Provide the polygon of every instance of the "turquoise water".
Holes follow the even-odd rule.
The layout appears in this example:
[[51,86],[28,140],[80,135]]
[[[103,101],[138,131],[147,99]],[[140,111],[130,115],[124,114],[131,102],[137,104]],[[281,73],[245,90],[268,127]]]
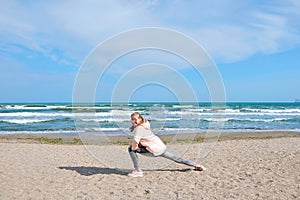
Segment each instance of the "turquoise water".
[[139,111],[150,121],[152,130],[157,134],[200,132],[205,132],[209,130],[234,131],[267,131],[284,130],[300,132],[300,103],[229,103],[213,106],[209,103],[186,103],[182,104],[176,103],[142,103],[120,104],[99,103],[94,105],[80,105],[74,106],[70,103],[62,103],[16,104],[9,103],[5,104],[0,104],[0,134],[21,133],[56,133],[68,135],[75,134],[79,131],[88,134],[104,133],[108,135],[119,135],[130,134],[127,127],[130,127],[130,114],[135,111]]

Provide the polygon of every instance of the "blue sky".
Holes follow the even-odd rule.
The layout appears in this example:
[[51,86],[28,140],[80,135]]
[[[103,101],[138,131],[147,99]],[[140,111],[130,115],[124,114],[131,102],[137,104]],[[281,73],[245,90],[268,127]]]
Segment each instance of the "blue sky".
[[[234,0],[188,1],[173,0],[161,1],[140,1],[130,0],[126,1],[68,0],[39,1],[3,0],[0,7],[0,95],[0,102],[71,102],[75,79],[80,67],[91,51],[100,43],[112,36],[128,30],[145,27],[158,27],[176,30],[197,41],[206,51],[219,69],[224,85],[227,101],[283,101],[292,102],[300,96],[300,0],[273,0],[269,1],[253,0],[238,1]],[[149,85],[134,92],[130,100],[137,101],[174,101],[174,94],[167,89],[156,85]],[[113,65],[106,75],[103,85],[99,86],[95,101],[110,101],[111,89],[123,74],[115,75],[116,71]],[[135,66],[144,62],[157,62],[161,59],[172,59],[172,56],[149,56],[145,52],[140,55],[124,57],[119,59],[116,65],[120,66],[125,65]],[[209,95],[205,89],[203,81],[195,80],[193,70],[176,69],[187,79],[196,91],[199,101],[209,101]],[[173,59],[168,65],[179,65],[180,60]],[[140,57],[139,62],[133,60]]]

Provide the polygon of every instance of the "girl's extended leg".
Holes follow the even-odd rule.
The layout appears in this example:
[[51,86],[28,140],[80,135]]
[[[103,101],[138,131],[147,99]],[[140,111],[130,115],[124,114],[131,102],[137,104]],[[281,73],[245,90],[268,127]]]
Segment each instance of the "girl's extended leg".
[[196,167],[198,166],[197,163],[191,161],[180,157],[171,153],[166,150],[162,155],[159,156],[161,156],[168,159],[172,160],[178,163],[184,164],[190,166]]

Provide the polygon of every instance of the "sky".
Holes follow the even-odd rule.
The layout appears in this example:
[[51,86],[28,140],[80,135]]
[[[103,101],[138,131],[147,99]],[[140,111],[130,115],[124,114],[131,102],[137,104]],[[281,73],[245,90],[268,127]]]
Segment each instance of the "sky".
[[[241,1],[231,0],[212,0],[208,1],[200,0],[189,1],[179,0],[153,1],[141,0],[113,0],[109,1],[87,0],[60,0],[44,1],[0,0],[0,102],[71,102],[74,98],[74,88],[79,72],[89,59],[93,51],[106,41],[125,32],[149,27],[153,27],[175,31],[191,39],[202,47],[218,71],[217,81],[221,83],[227,102],[293,102],[300,97],[300,0],[272,0],[268,1],[254,0],[245,0]],[[189,97],[196,97],[197,101],[212,101],[212,93],[218,93],[218,89],[213,91],[212,87],[203,74],[197,75],[197,70],[183,59],[169,52],[145,49],[124,55],[120,55],[109,67],[101,77],[95,90],[94,100],[98,102],[104,101],[109,102],[118,94],[113,93],[122,90],[119,84],[125,85],[131,80],[135,80],[136,73],[144,69],[144,73],[139,73],[139,77],[149,80],[148,84],[140,82],[130,91],[126,91],[130,101],[191,101],[195,98],[180,99],[185,95],[178,91],[185,91]],[[157,41],[162,42],[168,39],[158,37]],[[170,85],[172,81],[177,84],[174,89]],[[159,82],[165,77],[169,77],[166,82]],[[156,63],[148,67],[148,63]],[[125,41],[128,43],[136,41]]]

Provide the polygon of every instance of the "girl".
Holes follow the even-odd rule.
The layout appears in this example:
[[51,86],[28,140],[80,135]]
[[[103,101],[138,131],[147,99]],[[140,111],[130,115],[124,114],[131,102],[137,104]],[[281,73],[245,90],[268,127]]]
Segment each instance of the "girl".
[[140,113],[134,112],[131,116],[131,120],[132,126],[129,130],[134,131],[134,135],[132,143],[133,144],[129,146],[128,150],[134,166],[134,170],[127,176],[134,177],[142,177],[143,173],[139,166],[137,153],[145,154],[143,155],[160,156],[175,161],[175,162],[184,164],[189,166],[193,166],[196,171],[204,171],[205,167],[189,160],[179,157],[167,151],[166,145],[162,142],[160,138],[153,134],[153,133],[150,129],[150,125],[148,121],[143,118]]

